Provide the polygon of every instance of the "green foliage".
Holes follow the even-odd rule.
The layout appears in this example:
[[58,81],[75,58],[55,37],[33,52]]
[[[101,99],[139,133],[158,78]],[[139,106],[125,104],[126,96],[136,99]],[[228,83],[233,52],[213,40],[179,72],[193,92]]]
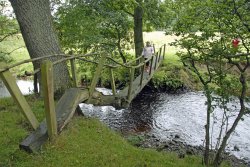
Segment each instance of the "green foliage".
[[[173,25],[172,30],[173,33],[181,37],[178,41],[174,42],[174,46],[178,46],[182,49],[178,54],[183,62],[184,66],[196,74],[203,86],[204,91],[207,98],[207,121],[215,107],[223,108],[225,112],[228,111],[226,104],[230,101],[230,96],[235,95],[238,91],[241,96],[238,96],[244,104],[245,95],[244,91],[247,92],[244,80],[247,76],[247,70],[250,66],[249,59],[249,50],[250,38],[249,34],[250,30],[249,18],[249,3],[243,0],[235,1],[230,0],[222,1],[213,1],[209,0],[199,1],[178,0],[172,2],[173,11],[176,12],[176,20]],[[221,135],[218,139],[217,152],[216,157],[213,161],[214,165],[220,164],[220,157],[221,151],[225,149],[228,138],[235,127],[232,126],[221,142]],[[210,134],[209,133],[210,121],[206,122],[206,149],[204,158],[206,165],[208,165],[209,139]],[[232,46],[232,40],[239,37],[240,41],[240,46]],[[242,108],[239,113],[238,117],[242,117],[245,109]],[[213,92],[218,93],[219,97],[214,97]],[[234,125],[237,125],[239,119],[235,119]],[[217,105],[211,105],[214,100]],[[236,79],[235,76],[242,79]],[[223,127],[224,123],[220,126]]]
[[[19,62],[26,59],[29,59],[29,54],[26,48],[21,34],[17,34],[7,38],[3,41],[0,44],[0,50],[4,51],[10,54],[4,54],[6,59],[7,59],[6,63],[14,63]],[[27,63],[12,69],[12,72],[17,76],[21,76],[23,75],[25,71],[32,71],[33,68],[32,63]]]
[[146,138],[144,136],[136,135],[128,135],[130,136],[126,136],[126,140],[131,144],[135,146],[137,146]]
[[181,88],[187,88],[193,90],[200,90],[201,88],[201,84],[200,86],[199,80],[195,74],[189,71],[187,71],[181,62],[178,56],[173,54],[165,55],[165,59],[159,69],[154,75],[151,82],[156,89],[171,91],[175,91]]
[[152,80],[154,87],[159,89],[163,89],[178,90],[176,89],[181,88],[185,85],[184,84],[181,79],[180,79],[178,75],[174,75],[176,74],[172,71],[159,71],[161,72],[157,72],[153,77],[153,80]]
[[[9,18],[6,16],[0,15],[0,45],[2,45],[2,44],[7,38],[16,34],[19,32],[19,28],[16,20],[14,19]],[[9,56],[16,48],[10,51],[5,48],[1,46],[0,49],[0,62],[4,62],[8,63],[12,61],[13,59]]]
[[111,53],[117,51],[122,57],[124,53],[124,48],[130,47],[132,37],[130,31],[132,29],[132,25],[131,21],[127,15],[123,12],[114,10],[108,6],[108,4],[102,1],[98,2],[94,0],[91,1],[91,3],[85,2],[81,2],[74,0],[76,1],[71,1],[62,5],[57,12],[56,15],[57,28],[59,32],[61,41],[65,50],[67,51],[72,50],[78,53],[85,53],[88,51],[97,51],[104,50]]

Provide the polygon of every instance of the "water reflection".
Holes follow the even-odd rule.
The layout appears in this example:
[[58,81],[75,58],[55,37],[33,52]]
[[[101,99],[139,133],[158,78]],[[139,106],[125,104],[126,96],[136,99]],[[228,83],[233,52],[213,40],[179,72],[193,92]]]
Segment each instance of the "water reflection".
[[[88,110],[88,106],[82,105],[84,114],[88,116],[96,117],[105,123],[110,127],[124,133],[132,133],[145,132],[149,134],[152,134],[162,141],[165,141],[174,138],[177,134],[181,140],[191,145],[203,145],[204,141],[205,131],[204,127],[206,118],[206,108],[205,104],[206,98],[201,92],[190,92],[176,95],[163,93],[159,94],[154,94],[147,92],[142,92],[132,103],[129,109],[116,110],[112,107],[97,107],[91,106],[91,111]],[[244,157],[246,158],[250,157],[250,117],[246,115],[243,122],[242,120],[231,138],[227,150],[240,158]],[[210,121],[215,123],[212,130],[214,139],[218,136],[219,130],[217,129],[221,124],[220,118],[222,117],[222,113],[220,109],[216,109],[214,113],[214,118]],[[236,114],[232,111],[238,111],[239,105],[237,100],[234,101],[227,106],[232,110],[229,122],[230,126]],[[241,151],[234,150],[236,145]],[[214,141],[212,145],[216,145]]]

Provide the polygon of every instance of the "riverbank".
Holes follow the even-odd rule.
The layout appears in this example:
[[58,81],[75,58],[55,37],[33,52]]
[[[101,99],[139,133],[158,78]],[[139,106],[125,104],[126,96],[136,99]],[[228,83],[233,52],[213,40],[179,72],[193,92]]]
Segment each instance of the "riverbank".
[[[202,146],[193,146],[186,143],[180,140],[180,136],[177,135],[173,136],[173,139],[168,141],[162,141],[155,136],[156,135],[140,134],[142,135],[128,136],[127,135],[127,139],[134,145],[140,148],[148,148],[155,149],[160,152],[175,153],[177,154],[179,158],[184,158],[191,155],[194,156],[203,157],[204,151],[204,147]],[[224,153],[222,156],[223,161],[229,162],[230,163],[232,167],[242,167],[246,166],[248,167],[250,166],[250,162],[245,161],[244,159],[240,159],[228,153]]]
[[[206,98],[202,92],[186,92],[186,91],[173,94],[169,93],[153,93],[152,90],[147,90],[140,95],[134,102],[138,107],[136,108],[145,108],[146,105],[149,109],[144,109],[145,115],[140,117],[145,121],[148,116],[151,121],[147,122],[151,128],[145,134],[143,131],[142,135],[136,136],[133,138],[142,139],[135,142],[135,145],[148,148],[149,147],[164,151],[176,152],[181,157],[189,155],[203,156],[204,152],[204,143],[205,129],[204,131],[206,104],[205,106]],[[249,151],[248,147],[249,145],[249,128],[249,116],[245,115],[239,124],[227,145],[226,150],[228,152],[221,156],[225,161],[229,161],[233,167],[244,165],[250,166]],[[213,137],[212,145],[215,146],[215,143],[218,133],[217,129],[220,125],[221,110],[216,107],[211,118],[211,126],[213,127],[211,141]],[[237,98],[228,105],[231,120],[236,117],[230,113],[233,108],[233,113],[237,112],[239,106],[237,103]],[[245,105],[249,108],[249,103]],[[150,112],[150,116],[146,115]],[[234,108],[229,107],[234,105]],[[136,110],[132,111],[136,113]],[[230,127],[232,123],[228,125]]]
[[[197,167],[202,166],[200,157],[194,156],[187,156],[184,158],[179,158],[176,154],[159,152],[153,149],[137,148],[128,143],[121,135],[111,130],[101,123],[97,119],[75,116],[64,131],[60,134],[54,143],[47,143],[38,154],[29,154],[23,151],[18,148],[19,143],[31,132],[31,128],[21,114],[19,109],[11,98],[4,98],[0,100],[0,126],[1,130],[0,135],[0,166],[80,166],[85,166],[92,167],[99,166],[103,167],[120,166],[124,167],[143,166],[154,167],[152,166],[185,167]],[[44,106],[42,101],[33,96],[28,96],[28,101],[31,105],[33,110],[39,121],[43,120],[44,114]]]

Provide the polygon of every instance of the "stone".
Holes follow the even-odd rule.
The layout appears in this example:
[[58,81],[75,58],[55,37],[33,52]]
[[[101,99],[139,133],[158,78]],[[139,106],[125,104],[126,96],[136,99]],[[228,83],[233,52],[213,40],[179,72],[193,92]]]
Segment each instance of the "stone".
[[239,147],[235,145],[233,151],[240,151]]

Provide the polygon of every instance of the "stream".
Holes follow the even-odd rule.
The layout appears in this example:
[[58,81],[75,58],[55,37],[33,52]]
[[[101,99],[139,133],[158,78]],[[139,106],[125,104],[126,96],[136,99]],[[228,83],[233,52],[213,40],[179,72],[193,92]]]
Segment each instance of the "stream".
[[[206,106],[205,104],[206,98],[202,92],[187,92],[178,94],[158,93],[154,93],[145,91],[140,94],[133,101],[130,107],[131,108],[118,110],[110,106],[96,107],[92,105],[82,104],[80,105],[84,114],[90,117],[95,117],[99,119],[111,128],[124,134],[138,134],[145,133],[150,136],[154,136],[158,141],[165,142],[173,139],[177,137],[179,141],[186,143],[192,146],[200,146],[204,145],[205,128],[204,128],[206,117]],[[230,138],[226,151],[240,159],[243,159],[249,163],[250,163],[250,114],[243,116],[244,121],[240,121],[234,133]],[[213,113],[213,117],[211,121],[213,125],[211,129],[213,136],[213,146],[215,146],[215,140],[220,132],[218,128],[221,124],[222,110],[217,108]],[[239,103],[237,99],[235,99],[227,105],[230,110],[229,119],[229,127],[232,123],[239,108]],[[250,107],[249,102],[246,106]]]

